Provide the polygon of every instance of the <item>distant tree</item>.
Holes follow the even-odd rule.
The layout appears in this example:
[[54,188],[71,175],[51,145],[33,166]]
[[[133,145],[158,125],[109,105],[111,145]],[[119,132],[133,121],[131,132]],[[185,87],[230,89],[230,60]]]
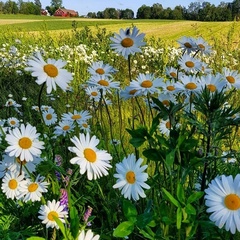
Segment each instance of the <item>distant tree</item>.
[[98,11],[96,15],[98,17],[96,18],[102,19],[103,17],[103,12],[102,11]]
[[232,3],[232,14],[233,18],[237,18],[235,19],[240,20],[240,0],[234,0]]
[[57,9],[55,7],[51,6],[46,6],[46,9],[50,15],[53,15]]
[[38,6],[32,2],[22,2],[19,10],[19,13],[23,14],[27,14],[40,15],[41,11],[40,13],[40,9],[39,6]]
[[152,5],[151,10],[151,18],[154,19],[160,19],[161,14],[163,10],[163,8],[162,4],[156,3]]
[[51,0],[51,6],[57,9],[62,7],[62,0]]
[[19,11],[18,7],[16,2],[10,0],[8,1],[4,4],[3,11],[3,13],[12,14],[17,14]]
[[118,19],[119,17],[119,11],[118,11],[114,8],[106,8],[103,12],[103,18],[108,19]]
[[145,4],[143,5],[138,9],[137,14],[137,18],[140,19],[150,19],[151,17],[151,8],[150,6],[146,6]]
[[176,6],[169,14],[169,18],[171,19],[178,20],[182,20],[183,18],[183,10],[182,6]]
[[120,18],[123,19],[133,19],[134,18],[134,14],[133,10],[126,8],[128,9],[122,10],[120,10]]
[[87,15],[87,17],[92,18],[96,18],[96,13],[94,12],[88,12]]
[[40,11],[42,7],[42,5],[40,1],[41,0],[34,0],[34,4],[39,7]]
[[186,16],[188,20],[199,20],[198,13],[201,8],[202,7],[200,2],[191,2],[189,6],[188,7],[188,12],[187,16]]
[[170,19],[170,17],[172,10],[169,6],[168,8],[163,10],[161,14],[161,19]]
[[4,2],[0,1],[0,13],[3,13],[4,6]]

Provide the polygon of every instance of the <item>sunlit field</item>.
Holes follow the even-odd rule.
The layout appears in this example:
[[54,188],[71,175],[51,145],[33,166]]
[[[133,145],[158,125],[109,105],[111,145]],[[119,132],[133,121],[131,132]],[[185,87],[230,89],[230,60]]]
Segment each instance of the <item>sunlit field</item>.
[[180,240],[201,239],[240,239],[240,194],[239,190],[240,136],[240,110],[239,99],[240,77],[239,22],[212,22],[145,20],[122,20],[64,19],[45,17],[0,15],[0,233],[1,240],[62,240],[109,240],[116,239],[147,240],[176,239]]

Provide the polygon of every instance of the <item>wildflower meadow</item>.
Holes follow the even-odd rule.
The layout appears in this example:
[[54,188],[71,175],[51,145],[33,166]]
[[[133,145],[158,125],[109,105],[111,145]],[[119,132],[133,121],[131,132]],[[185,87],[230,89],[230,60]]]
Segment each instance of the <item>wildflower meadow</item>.
[[230,44],[221,47],[221,42],[213,38],[211,43],[200,36],[182,36],[173,45],[154,38],[146,39],[146,35],[136,26],[131,26],[114,33],[107,33],[105,29],[98,29],[94,35],[90,29],[77,30],[74,26],[72,32],[56,41],[47,31],[37,38],[28,38],[20,33],[1,38],[0,47],[0,175],[1,181],[0,200],[0,239],[7,240],[48,240],[147,239],[155,240],[166,239],[240,239],[240,153],[239,142],[240,106],[239,102],[240,76],[239,49],[230,48]]

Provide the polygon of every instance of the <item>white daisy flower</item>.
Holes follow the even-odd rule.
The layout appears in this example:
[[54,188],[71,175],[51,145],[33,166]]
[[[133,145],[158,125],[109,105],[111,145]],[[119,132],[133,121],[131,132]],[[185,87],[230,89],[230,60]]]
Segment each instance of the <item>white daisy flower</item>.
[[93,62],[89,68],[88,66],[88,72],[92,75],[109,76],[111,76],[111,74],[116,72],[116,68],[115,70],[111,65],[107,64],[104,64],[103,61],[96,61],[98,62]]
[[178,72],[180,71],[176,68],[172,67],[166,67],[166,70],[165,71],[167,76],[172,79],[176,80],[180,78],[183,74],[182,72]]
[[95,147],[99,144],[99,140],[94,136],[90,137],[89,133],[85,134],[79,134],[79,138],[78,139],[75,135],[71,140],[75,145],[76,146],[67,148],[72,152],[78,155],[69,161],[73,164],[78,164],[80,168],[80,174],[85,174],[83,173],[87,172],[87,176],[89,180],[100,178],[100,177],[108,175],[108,171],[107,170],[112,167],[109,163],[109,162],[112,158],[112,156],[104,150],[100,150]]
[[48,110],[44,110],[42,113],[43,118],[46,125],[49,126],[55,124],[57,121],[57,115],[54,110],[55,109],[49,108]]
[[172,80],[168,80],[164,82],[163,81],[161,86],[162,92],[163,94],[172,96],[173,94],[177,92],[175,85],[176,84],[174,80],[170,79]]
[[143,189],[150,189],[149,185],[144,182],[147,181],[148,175],[149,174],[142,172],[149,166],[145,165],[141,166],[143,159],[139,158],[136,162],[136,156],[135,158],[134,154],[129,154],[128,157],[124,158],[122,162],[116,164],[116,169],[117,173],[113,175],[116,179],[117,177],[117,183],[112,187],[114,188],[118,188],[121,190],[121,194],[126,198],[136,200],[134,201],[139,200],[139,196],[143,198],[146,197],[146,196]]
[[201,37],[197,37],[199,38],[195,39],[195,43],[197,47],[197,51],[198,49],[202,54],[209,55],[213,52],[212,51],[211,46]]
[[189,95],[192,93],[197,92],[199,92],[203,87],[203,83],[200,83],[198,78],[194,76],[183,76],[185,77],[181,78],[181,83],[180,81],[175,84],[176,90],[180,92],[185,93]]
[[19,127],[19,120],[18,119],[14,117],[11,117],[7,119],[7,121],[9,125],[9,126],[14,128],[15,127]]
[[47,89],[47,93],[51,93],[53,91],[51,90],[56,90],[56,85],[58,85],[62,90],[66,91],[68,86],[68,83],[73,79],[72,74],[65,69],[61,69],[67,64],[67,62],[60,60],[51,59],[47,59],[47,62],[45,62],[40,53],[41,52],[37,52],[35,57],[33,56],[28,62],[29,67],[26,67],[25,70],[28,71],[32,72],[32,76],[37,78],[36,83],[40,85],[46,82]]
[[187,54],[184,54],[178,61],[178,63],[180,67],[180,69],[184,70],[184,71],[192,73],[196,73],[201,70],[202,64],[201,66],[201,61],[197,60],[199,59],[194,58],[191,56]]
[[100,89],[104,92],[109,92],[113,89],[119,89],[120,87],[120,83],[118,82],[114,82],[111,78],[107,77],[108,76],[103,77],[99,75],[94,75],[96,76],[92,76],[88,81],[88,83],[90,86],[94,86]]
[[1,188],[3,193],[5,193],[7,198],[16,199],[14,198],[18,199],[20,198],[20,194],[23,187],[26,183],[26,180],[24,180],[24,174],[19,175],[19,172],[9,172],[8,174],[7,172],[2,180],[2,184]]
[[96,240],[100,239],[100,236],[98,235],[93,235],[95,234],[91,231],[93,230],[88,229],[90,230],[87,230],[85,233],[85,229],[84,231],[83,229],[79,235],[77,240]]
[[171,126],[169,119],[165,120],[162,119],[159,124],[159,129],[161,133],[167,135],[165,136],[169,136],[170,132]]
[[115,33],[114,36],[115,37],[110,37],[110,41],[111,39],[113,43],[110,44],[110,47],[120,54],[127,60],[129,55],[133,55],[137,52],[141,52],[141,51],[140,47],[146,45],[145,41],[144,43],[143,40],[145,35],[146,34],[142,33],[138,35],[139,31],[138,28],[134,27],[133,26],[132,33],[131,32],[130,28],[124,29],[126,30],[120,29],[120,34]]
[[224,151],[222,154],[222,160],[226,163],[235,163],[237,161],[235,157],[233,157],[233,154],[229,151]]
[[82,122],[86,122],[88,120],[92,117],[89,112],[90,111],[84,110],[80,111],[74,110],[74,112],[72,113],[70,112],[62,114],[62,120],[65,121],[76,122],[81,125]]
[[90,97],[89,98],[97,102],[100,100],[101,96],[101,94],[99,88],[95,86],[90,87],[92,86],[88,87],[85,89],[86,94]]
[[31,173],[35,172],[36,168],[36,167],[42,160],[42,159],[36,156],[33,156],[33,161],[30,161],[28,162],[24,160],[22,161],[17,157],[14,156],[10,157],[9,155],[5,154],[3,154],[3,158],[1,162],[0,160],[0,178],[2,178],[5,174],[5,173],[10,171],[13,172],[17,172],[21,175],[23,172],[25,176],[29,177],[29,173]]
[[200,78],[200,82],[202,82],[212,94],[213,93],[217,91],[220,92],[224,89],[226,85],[226,81],[223,81],[222,76],[221,74],[213,75],[214,74],[209,74],[205,76],[203,76]]
[[187,54],[188,54],[196,50],[197,48],[197,46],[194,38],[190,37],[187,37],[185,36],[180,39],[176,41],[180,44],[180,48],[181,48],[185,51],[183,52],[187,52]]
[[46,228],[50,228],[48,227],[55,228],[59,229],[59,227],[54,219],[54,217],[58,218],[58,219],[64,223],[65,223],[65,218],[69,217],[67,211],[64,211],[64,206],[61,206],[59,201],[56,201],[55,198],[52,202],[50,201],[47,202],[47,205],[41,205],[40,209],[38,213],[41,214],[37,217],[43,222],[41,223],[46,224]]
[[136,96],[137,96],[137,92],[138,90],[134,88],[136,87],[131,86],[127,86],[125,89],[120,91],[120,97],[124,99],[125,100],[132,98]]
[[40,141],[39,140],[38,138],[40,134],[36,132],[36,127],[34,127],[29,124],[25,125],[21,123],[20,129],[18,128],[14,128],[13,130],[9,130],[9,134],[6,134],[6,140],[10,146],[6,148],[5,152],[9,152],[9,156],[13,157],[11,156],[19,157],[21,161],[25,160],[26,161],[33,161],[33,156],[40,156],[41,152],[41,149],[44,149],[44,142]]
[[18,196],[21,198],[22,198],[23,202],[32,201],[32,202],[39,201],[41,200],[42,194],[42,193],[46,193],[48,190],[47,191],[47,186],[50,184],[46,182],[44,182],[44,177],[41,177],[39,174],[34,182],[29,179],[26,180],[26,184],[22,187],[21,192],[22,193]]
[[141,74],[141,73],[137,76],[136,80],[131,81],[130,83],[130,87],[137,90],[136,95],[145,95],[150,94],[159,93],[159,87],[161,87],[162,86],[163,80],[159,78],[155,78],[153,74]]
[[84,131],[85,132],[90,132],[91,130],[90,129],[90,125],[86,122],[82,122],[80,125],[80,129]]
[[58,126],[55,127],[54,135],[55,133],[58,137],[59,136],[61,135],[66,136],[66,134],[72,132],[74,130],[74,126],[72,121],[67,121],[67,120],[59,122]]
[[177,103],[177,101],[174,95],[168,94],[160,93],[158,97],[158,99],[165,107],[169,107],[170,106],[170,102],[175,103]]
[[227,83],[227,88],[229,89],[233,87],[238,88],[236,89],[240,89],[240,75],[237,70],[231,70],[227,68],[224,67],[223,70],[223,76]]
[[231,175],[229,176],[221,175],[212,180],[208,187],[205,191],[206,195],[205,196],[205,205],[208,207],[206,212],[211,213],[209,219],[215,223],[215,225],[221,228],[225,226],[225,230],[228,231],[235,235],[236,231],[240,231],[240,190],[239,186],[240,178],[240,174],[237,174],[234,180]]

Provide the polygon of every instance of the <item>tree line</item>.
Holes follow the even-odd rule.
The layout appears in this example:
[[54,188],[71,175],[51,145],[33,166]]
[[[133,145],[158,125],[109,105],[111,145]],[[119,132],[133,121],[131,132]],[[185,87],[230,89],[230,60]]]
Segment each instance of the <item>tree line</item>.
[[[172,9],[168,7],[169,8],[163,8],[162,4],[156,3],[151,6],[143,5],[137,10],[136,17],[138,19],[162,19],[185,20],[212,21],[230,21],[235,19],[240,20],[240,0],[233,0],[233,2],[222,2],[217,6],[208,2],[193,2],[189,4],[188,8],[184,7],[180,5],[176,6]],[[11,14],[15,14],[19,13],[24,14],[31,14],[40,15],[42,6],[40,0],[37,0],[25,2],[23,0],[19,0],[17,2],[9,0],[5,3],[0,0],[0,13]],[[86,16],[90,18],[113,19],[134,19],[134,11],[128,8],[124,10],[117,9],[113,8],[107,8],[103,11],[93,12],[89,12]],[[51,0],[51,5],[46,7],[50,15],[53,15],[56,10],[60,7],[62,7],[62,0]]]
[[[151,6],[143,5],[137,10],[136,17],[138,19],[162,19],[185,20],[212,21],[229,21],[240,18],[240,0],[235,0],[232,2],[227,2],[229,3],[222,2],[217,6],[208,2],[193,2],[189,4],[188,8],[179,5],[172,9],[169,7],[164,9],[161,3],[156,3]],[[101,18],[124,19],[130,19],[134,18],[134,13],[131,9],[121,10],[113,8],[107,8],[103,11],[93,12],[89,12],[86,17],[93,18]]]

